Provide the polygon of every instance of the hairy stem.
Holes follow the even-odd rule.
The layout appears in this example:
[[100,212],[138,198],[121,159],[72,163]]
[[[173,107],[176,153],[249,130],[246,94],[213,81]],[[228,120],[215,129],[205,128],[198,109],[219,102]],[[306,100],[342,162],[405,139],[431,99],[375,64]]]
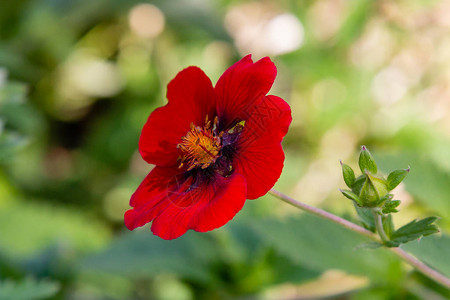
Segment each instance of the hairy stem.
[[[315,215],[331,221],[360,234],[377,242],[383,242],[380,237],[368,230],[354,223],[337,216],[319,208],[314,207],[296,200],[278,191],[272,189],[268,192],[275,197],[298,208]],[[415,268],[423,274],[450,289],[450,279],[431,268],[410,254],[398,247],[396,248],[387,248],[403,260]],[[388,240],[382,226],[381,217],[377,214],[380,218],[379,222],[381,227],[381,230],[377,228],[378,231],[383,233],[386,239]]]
[[371,210],[374,217],[375,226],[377,231],[377,232],[384,244],[389,241],[389,239],[386,234],[384,230],[382,220],[382,216],[374,209]]
[[337,216],[319,208],[314,207],[304,203],[298,201],[278,191],[271,189],[269,193],[283,201],[288,203],[296,207],[308,212],[320,217],[327,219],[336,223],[342,226],[358,233],[365,236],[373,239],[374,234],[370,231],[358,225]]

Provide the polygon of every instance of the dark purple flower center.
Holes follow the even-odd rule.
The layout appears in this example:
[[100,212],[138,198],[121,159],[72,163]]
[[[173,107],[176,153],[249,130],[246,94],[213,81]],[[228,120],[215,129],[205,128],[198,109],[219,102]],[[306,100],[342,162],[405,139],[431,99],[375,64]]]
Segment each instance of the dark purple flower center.
[[243,130],[245,125],[245,121],[238,122],[229,129],[222,131],[218,130],[219,122],[217,115],[212,123],[207,116],[203,127],[194,125],[192,122],[191,127],[187,134],[181,138],[181,142],[176,146],[182,150],[183,154],[180,158],[180,163],[179,167],[188,166],[187,171],[196,170],[208,177],[217,173],[225,177],[232,175],[233,169],[232,163],[233,158],[236,154],[236,145],[239,137]]

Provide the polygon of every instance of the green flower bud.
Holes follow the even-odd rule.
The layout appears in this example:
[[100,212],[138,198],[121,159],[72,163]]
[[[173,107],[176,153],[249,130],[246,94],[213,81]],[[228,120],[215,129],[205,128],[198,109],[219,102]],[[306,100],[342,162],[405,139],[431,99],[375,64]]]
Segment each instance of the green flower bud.
[[397,200],[393,200],[393,195],[388,193],[394,188],[404,179],[409,172],[409,168],[405,170],[398,170],[391,172],[387,178],[385,176],[377,175],[377,167],[373,157],[365,146],[362,146],[359,158],[359,166],[363,174],[355,178],[355,174],[352,168],[341,161],[342,170],[345,183],[352,190],[340,190],[344,196],[353,201],[357,206],[367,208],[378,208],[380,213],[386,213],[397,212],[396,208],[401,202]]
[[375,207],[379,206],[387,199],[386,195],[388,195],[388,191],[386,183],[384,179],[376,177],[367,172],[365,176],[364,182],[359,193],[359,197],[364,207]]

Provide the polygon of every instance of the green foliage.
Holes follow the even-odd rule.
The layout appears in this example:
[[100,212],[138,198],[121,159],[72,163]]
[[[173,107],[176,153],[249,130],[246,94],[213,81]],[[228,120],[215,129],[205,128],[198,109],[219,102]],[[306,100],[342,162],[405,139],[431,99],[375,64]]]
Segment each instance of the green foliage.
[[28,278],[23,280],[19,281],[6,280],[0,281],[0,300],[31,300],[48,299],[53,296],[58,292],[60,288],[59,284],[51,281],[45,280],[38,281],[31,278]]
[[351,168],[341,162],[343,170],[344,181],[353,191],[341,191],[346,197],[356,202],[360,207],[380,207],[386,200],[390,200],[391,196],[388,192],[386,180],[382,177],[375,176],[377,169],[376,164],[368,149],[364,146],[362,146],[359,158],[359,165],[363,174],[355,179],[355,174]]
[[355,205],[355,208],[360,221],[365,228],[373,232],[375,232],[375,226],[373,214],[370,208],[360,207],[359,207]]
[[424,236],[427,236],[439,232],[439,230],[435,224],[433,224],[437,219],[437,217],[430,217],[420,220],[414,220],[396,230],[396,231],[392,233],[391,238],[392,242],[398,245],[404,243],[410,242],[411,241],[416,240]]
[[[246,53],[253,53],[254,60],[269,54],[279,70],[272,94],[282,96],[292,106],[293,122],[283,144],[286,155],[285,166],[277,188],[287,193],[300,194],[329,210],[339,211],[349,203],[336,203],[337,185],[334,180],[332,161],[344,156],[358,144],[376,145],[377,167],[375,171],[369,151],[363,151],[362,167],[380,179],[376,171],[411,164],[414,170],[403,185],[412,199],[404,210],[411,209],[422,218],[430,211],[441,217],[440,227],[443,232],[450,230],[450,140],[442,125],[448,123],[448,111],[445,107],[446,89],[440,88],[448,79],[442,69],[446,64],[445,47],[427,47],[428,43],[417,43],[417,32],[404,25],[404,17],[392,18],[374,1],[229,1],[157,0],[144,2],[164,16],[163,30],[156,38],[141,37],[131,23],[132,9],[143,1],[28,0],[2,2],[0,12],[0,259],[1,293],[12,287],[18,292],[37,288],[28,294],[38,298],[45,286],[58,286],[59,293],[46,295],[41,299],[168,299],[212,299],[257,298],[274,287],[316,281],[322,272],[335,268],[371,278],[364,290],[352,288],[344,297],[359,299],[386,299],[427,298],[411,290],[440,293],[434,284],[406,274],[403,264],[383,249],[368,250],[382,245],[368,242],[334,225],[308,217],[282,219],[286,208],[268,196],[256,201],[248,201],[243,209],[225,228],[209,233],[189,233],[185,238],[167,243],[156,238],[147,230],[130,233],[125,230],[122,217],[132,193],[151,168],[141,160],[137,150],[140,131],[150,112],[166,103],[166,84],[182,69],[190,65],[200,66],[215,82],[226,68]],[[268,53],[252,39],[241,41],[242,32],[279,24],[270,19],[278,14],[298,19],[305,36],[301,50],[279,55]],[[449,277],[448,235],[442,234],[403,244],[403,248]],[[350,167],[343,164],[342,172],[360,222],[375,233],[374,219],[370,209],[362,207],[361,191],[368,178],[366,172],[356,178]],[[403,13],[413,23],[441,10],[436,1],[425,4],[414,2],[394,2],[392,8]],[[396,212],[399,202],[386,193],[384,197],[372,179],[370,196],[376,189],[385,232],[395,232],[390,214]],[[446,28],[438,22],[422,22],[423,30],[435,32],[428,41],[437,45],[446,37]],[[387,189],[392,189],[404,174],[401,169],[387,177]],[[258,26],[239,22],[232,18],[244,15],[258,22]],[[328,11],[333,11],[334,21],[329,24]],[[400,100],[395,91],[407,90]],[[333,287],[337,283],[331,278],[328,286]],[[147,21],[156,22],[158,18],[146,17]],[[266,42],[264,35],[256,38]],[[254,216],[266,216],[264,221]]]
[[429,265],[443,274],[448,277],[450,277],[450,257],[446,254],[450,248],[450,236],[447,234],[440,235],[436,235],[430,236],[402,245],[402,248],[415,256],[425,263]]
[[415,155],[410,152],[407,152],[401,155],[388,155],[380,157],[380,160],[384,166],[396,164],[402,164],[406,165],[410,162],[414,162],[413,167],[413,172],[408,173],[408,178],[405,182],[405,189],[414,196],[417,202],[430,209],[436,214],[442,217],[447,221],[450,217],[450,201],[448,201],[448,196],[450,193],[450,170],[445,168],[439,158],[439,164],[430,159],[419,155]]
[[[211,285],[229,295],[253,293],[270,284],[288,282],[302,282],[313,279],[320,275],[320,271],[305,266],[285,255],[275,247],[264,247],[265,241],[253,228],[254,222],[244,221],[229,225],[227,231],[223,230],[209,234],[201,234],[190,232],[178,239],[169,241],[163,240],[151,234],[150,230],[143,230],[125,233],[118,237],[105,251],[86,257],[79,266],[82,273],[94,276],[114,275],[133,280],[173,275],[185,280],[192,281],[199,285],[206,286]],[[220,276],[228,277],[228,282],[220,282]]]
[[20,104],[25,102],[26,100],[26,92],[27,90],[25,85],[20,83],[2,82],[2,85],[0,87],[0,104],[2,109],[2,113],[4,113],[4,107],[8,105],[15,104]]
[[[400,184],[411,169],[393,171],[388,175],[387,179],[373,175],[377,170],[376,164],[368,149],[362,145],[359,160],[359,165],[363,174],[354,180],[351,185],[352,191],[340,190],[344,196],[354,201],[356,211],[363,226],[373,232],[377,232],[382,240],[384,245],[388,247],[397,247],[401,244],[409,242],[440,231],[434,223],[437,217],[430,217],[419,221],[415,220],[396,230],[395,229],[391,213],[399,212],[396,208],[401,204],[400,200],[392,200],[395,195],[388,193]],[[344,181],[346,176],[347,172],[343,171]]]
[[[100,222],[91,220],[88,215],[82,215],[80,211],[71,210],[62,208],[55,208],[48,205],[38,205],[30,201],[21,201],[8,207],[3,207],[0,211],[0,249],[11,257],[20,258],[36,253],[52,245],[60,243],[73,247],[78,251],[83,252],[92,251],[98,249],[108,241],[109,232]],[[28,231],[33,229],[33,235]]]
[[8,82],[2,85],[0,81],[0,162],[6,162],[13,157],[14,153],[30,143],[30,136],[38,133],[40,129],[39,122],[40,121],[36,112],[26,101],[26,96],[27,90],[24,84]]
[[[207,266],[214,259],[215,255],[212,241],[207,237],[198,235],[192,233],[184,237],[170,241],[166,241],[154,236],[147,229],[119,236],[104,252],[86,258],[82,265],[83,269],[89,271],[93,271],[118,274],[127,277],[132,277],[137,278],[155,276],[161,274],[175,274],[196,280],[207,281],[210,279]],[[196,249],[202,249],[200,252]]]
[[[4,162],[11,158],[15,151],[16,151],[21,148],[27,144],[27,139],[24,137],[17,134],[18,133],[10,132],[0,132],[1,133],[0,138],[0,162]],[[2,131],[4,129],[0,129]]]
[[324,271],[331,268],[339,269],[350,273],[368,276],[373,279],[384,281],[387,272],[392,268],[397,268],[397,259],[390,253],[385,250],[374,252],[357,248],[362,244],[366,243],[370,240],[353,232],[343,228],[327,220],[320,219],[314,216],[305,215],[301,217],[289,218],[285,221],[273,220],[268,220],[263,223],[252,224],[253,226],[265,241],[270,245],[295,261],[297,261],[310,268]]
[[383,206],[382,211],[384,214],[395,213],[399,211],[395,208],[398,207],[400,205],[401,201],[399,200],[388,200],[386,201],[385,201]]

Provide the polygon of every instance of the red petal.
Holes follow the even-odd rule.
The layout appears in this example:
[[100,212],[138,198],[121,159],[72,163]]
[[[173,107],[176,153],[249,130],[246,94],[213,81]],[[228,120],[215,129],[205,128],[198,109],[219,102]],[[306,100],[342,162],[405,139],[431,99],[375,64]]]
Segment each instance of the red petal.
[[194,67],[189,67],[180,72],[168,85],[167,97],[169,101],[166,106],[156,109],[149,117],[141,133],[139,144],[139,148],[142,158],[149,163],[161,166],[172,166],[176,164],[180,153],[176,146],[181,142],[181,138],[189,131],[191,122],[199,126],[203,126],[207,114],[211,121],[215,116],[215,94],[210,80],[201,69]]
[[[160,214],[154,221],[152,225],[152,232],[164,239],[173,239],[182,235],[189,229],[202,232],[209,231],[224,225],[229,221],[240,211],[244,204],[246,199],[246,183],[244,177],[236,173],[227,178],[218,176],[213,183],[188,191],[184,191],[179,195],[180,199],[177,199],[184,205],[171,205]],[[186,206],[187,202],[191,205]]]
[[208,184],[202,184],[196,187],[192,177],[187,179],[183,180],[181,174],[177,174],[174,170],[170,171],[166,168],[156,167],[147,177],[133,196],[130,203],[135,208],[125,213],[125,224],[130,230],[143,225],[153,220],[152,229],[153,233],[164,239],[174,239],[184,234],[187,230],[192,229],[198,231],[208,231],[224,225],[242,208],[246,198],[246,183],[244,177],[236,173],[227,178],[217,176]]
[[182,172],[174,168],[155,167],[146,177],[132,196],[129,205],[135,208],[128,210],[125,214],[124,219],[126,227],[131,230],[144,225],[151,221],[163,210],[170,204],[165,200],[168,194],[168,187],[171,179],[178,177]]
[[263,98],[254,108],[245,124],[244,130],[239,138],[238,153],[234,160],[234,166],[237,172],[243,174],[247,181],[247,199],[254,199],[262,196],[268,192],[276,182],[281,174],[284,161],[284,153],[280,143],[285,135],[292,120],[290,106],[282,99],[275,96],[268,96]]
[[268,56],[254,63],[251,58],[251,55],[248,55],[227,69],[217,82],[215,89],[217,96],[217,110],[222,129],[227,129],[237,119],[241,120],[246,119],[256,103],[261,97],[266,95],[270,89],[275,79],[277,71],[275,66]]

